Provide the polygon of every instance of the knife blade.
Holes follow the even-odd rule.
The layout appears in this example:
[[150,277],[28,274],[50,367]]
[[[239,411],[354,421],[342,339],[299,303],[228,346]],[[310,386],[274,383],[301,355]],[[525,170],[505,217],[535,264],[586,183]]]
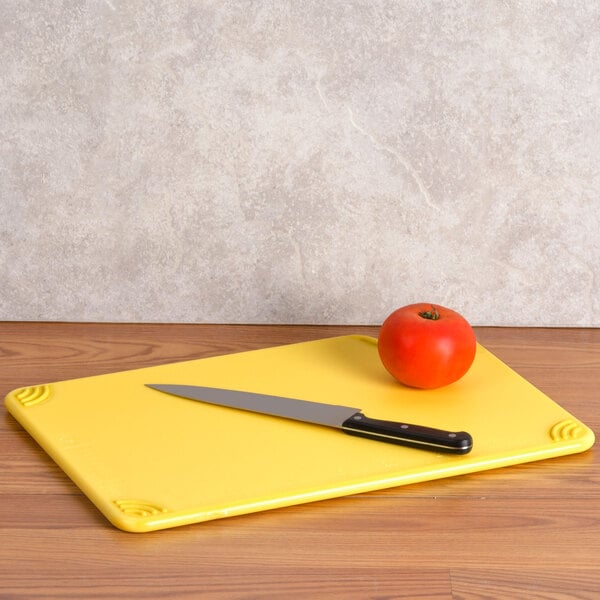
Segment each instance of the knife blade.
[[473,441],[469,433],[462,431],[455,432],[406,423],[369,418],[358,408],[229,389],[177,384],[145,384],[147,387],[176,396],[219,406],[252,412],[340,429],[345,433],[384,442],[391,443],[437,452],[460,454],[466,454],[472,449]]

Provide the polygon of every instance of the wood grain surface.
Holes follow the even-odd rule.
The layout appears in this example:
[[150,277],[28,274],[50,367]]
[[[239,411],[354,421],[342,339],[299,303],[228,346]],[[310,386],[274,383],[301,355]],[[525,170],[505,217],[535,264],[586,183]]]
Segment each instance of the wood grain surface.
[[[0,599],[137,598],[262,598],[553,599],[600,599],[600,466],[595,449],[581,454],[512,467],[150,533],[132,534],[114,529],[7,412],[0,423]],[[24,386],[351,333],[377,335],[377,328],[344,326],[256,326],[35,323],[0,323],[0,395]],[[600,329],[543,329],[477,328],[478,341],[598,433],[600,429]]]

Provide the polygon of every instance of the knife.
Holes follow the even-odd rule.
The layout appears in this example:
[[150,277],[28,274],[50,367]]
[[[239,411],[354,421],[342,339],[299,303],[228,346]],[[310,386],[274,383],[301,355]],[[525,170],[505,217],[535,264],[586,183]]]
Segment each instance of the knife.
[[165,393],[201,402],[325,426],[339,429],[345,433],[384,442],[392,443],[437,452],[460,454],[467,454],[472,448],[473,442],[469,433],[462,431],[454,432],[400,422],[372,419],[363,414],[360,409],[350,407],[248,392],[217,388],[187,385],[163,384],[145,384],[146,386]]

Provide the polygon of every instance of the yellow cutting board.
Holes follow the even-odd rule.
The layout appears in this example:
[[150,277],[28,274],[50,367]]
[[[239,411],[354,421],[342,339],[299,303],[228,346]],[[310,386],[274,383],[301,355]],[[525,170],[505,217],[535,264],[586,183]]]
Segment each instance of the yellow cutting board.
[[[128,531],[143,532],[521,463],[584,451],[595,442],[592,431],[480,345],[472,368],[460,381],[445,388],[426,391],[406,388],[391,378],[380,363],[375,338],[351,335],[22,388],[10,392],[5,399],[8,410],[115,526]],[[475,448],[468,454],[457,456],[415,449],[349,436],[339,430],[205,404],[169,395],[144,387],[146,383],[172,383],[222,387],[358,407],[368,416],[472,433]]]

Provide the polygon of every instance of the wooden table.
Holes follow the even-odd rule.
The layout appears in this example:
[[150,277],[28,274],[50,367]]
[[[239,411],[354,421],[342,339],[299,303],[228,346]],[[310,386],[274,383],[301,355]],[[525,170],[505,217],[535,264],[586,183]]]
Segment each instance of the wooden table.
[[[520,598],[600,598],[600,464],[595,451],[540,462],[144,534],[128,534],[112,527],[5,410],[0,426],[0,598],[221,598],[408,598],[413,599]],[[342,326],[256,326],[0,323],[0,395],[23,386],[350,333],[377,335],[377,328]],[[600,329],[541,329],[477,328],[479,341],[596,432],[600,432]]]

